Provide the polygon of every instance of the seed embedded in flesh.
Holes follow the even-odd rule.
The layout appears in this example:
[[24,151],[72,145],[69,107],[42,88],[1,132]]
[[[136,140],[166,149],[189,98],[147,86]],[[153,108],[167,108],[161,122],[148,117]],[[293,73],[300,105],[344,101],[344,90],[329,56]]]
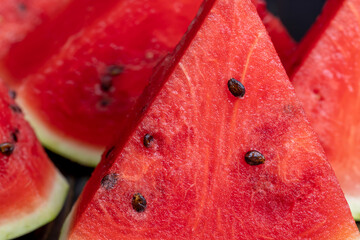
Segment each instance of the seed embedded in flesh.
[[16,92],[13,90],[9,90],[8,93],[10,97],[10,98],[15,99],[16,97]]
[[26,11],[27,9],[27,5],[24,3],[19,3],[18,7],[20,11]]
[[12,153],[15,147],[14,144],[6,142],[1,144],[0,145],[0,149],[1,153],[7,156],[10,156]]
[[150,147],[153,140],[154,139],[152,135],[148,134],[147,133],[144,137],[143,142],[144,146],[148,148]]
[[22,113],[22,109],[18,106],[14,104],[10,104],[9,106],[12,111],[16,113]]
[[112,65],[108,67],[107,71],[108,75],[114,77],[120,75],[122,72],[123,74],[124,68],[123,66],[116,65]]
[[107,92],[111,89],[112,85],[112,77],[107,75],[105,76],[103,76],[100,81],[101,81],[101,82],[100,86],[102,91]]
[[139,193],[137,193],[133,195],[132,202],[132,206],[135,211],[140,212],[144,212],[146,208],[147,204],[146,199]]
[[248,152],[245,155],[245,161],[250,165],[257,165],[264,164],[265,162],[265,158],[259,151],[253,150]]
[[107,152],[105,156],[105,158],[109,158],[109,157],[115,148],[115,146],[112,146]]
[[12,138],[14,142],[18,142],[18,137],[19,131],[20,130],[16,129],[11,133],[11,138]]
[[230,92],[231,92],[233,96],[240,98],[244,97],[245,93],[245,88],[243,84],[239,81],[233,78],[231,78],[228,82],[228,88]]
[[101,186],[107,190],[113,189],[115,186],[118,180],[118,174],[114,173],[110,173],[112,174],[109,174],[103,177],[101,181]]

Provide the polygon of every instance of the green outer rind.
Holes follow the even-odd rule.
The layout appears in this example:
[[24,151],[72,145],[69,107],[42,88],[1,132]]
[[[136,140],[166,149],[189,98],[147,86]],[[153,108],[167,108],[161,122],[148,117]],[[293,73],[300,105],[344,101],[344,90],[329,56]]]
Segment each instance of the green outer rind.
[[353,217],[356,221],[360,221],[360,199],[357,197],[346,195],[345,196],[345,197],[348,203]]
[[105,148],[101,148],[89,145],[76,141],[65,136],[59,133],[55,130],[49,127],[47,123],[43,122],[41,119],[37,118],[36,114],[32,111],[30,106],[24,101],[23,102],[19,95],[19,99],[17,99],[18,104],[22,107],[25,114],[25,118],[30,124],[33,128],[38,138],[45,147],[54,152],[62,156],[80,164],[86,166],[91,167],[95,167],[100,162],[102,153],[104,152]]
[[72,208],[72,209],[69,214],[66,218],[65,222],[63,224],[59,238],[59,240],[67,240],[68,238],[69,231],[71,223],[71,221],[73,218],[73,217],[77,204],[75,203]]
[[38,228],[54,220],[61,210],[65,201],[69,187],[68,183],[62,175],[58,171],[54,180],[54,184],[51,192],[48,199],[40,206],[31,213],[19,219],[12,221],[0,226],[0,239],[12,239],[21,236]]

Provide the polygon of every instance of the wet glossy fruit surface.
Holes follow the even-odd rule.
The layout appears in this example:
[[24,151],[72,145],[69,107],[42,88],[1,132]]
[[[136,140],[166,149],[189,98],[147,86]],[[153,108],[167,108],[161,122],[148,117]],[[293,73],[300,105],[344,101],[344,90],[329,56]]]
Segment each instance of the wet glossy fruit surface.
[[[129,118],[129,128],[108,158],[104,157],[88,183],[63,234],[71,239],[272,239],[356,239],[359,234],[335,176],[304,115],[303,111],[266,33],[250,1],[229,0],[206,1],[201,13],[173,56],[166,58],[153,75],[152,83],[141,97],[136,110]],[[238,79],[246,88],[246,93],[242,99],[230,93],[226,83],[232,78]],[[255,149],[267,159],[262,165],[250,165],[244,161],[245,154]],[[109,191],[100,186],[105,175],[118,173],[117,183]],[[134,194],[141,194],[147,202],[145,211],[133,211]],[[152,148],[146,148],[143,143],[144,136],[150,132],[153,137]]]
[[332,165],[352,209],[353,214],[356,219],[360,219],[360,112],[360,29],[360,0],[344,0],[339,7],[335,15],[328,20],[327,28],[322,32],[304,60],[294,74],[292,81],[295,87],[297,94],[303,103],[306,112],[312,125],[319,136],[320,141],[325,150],[327,156]]

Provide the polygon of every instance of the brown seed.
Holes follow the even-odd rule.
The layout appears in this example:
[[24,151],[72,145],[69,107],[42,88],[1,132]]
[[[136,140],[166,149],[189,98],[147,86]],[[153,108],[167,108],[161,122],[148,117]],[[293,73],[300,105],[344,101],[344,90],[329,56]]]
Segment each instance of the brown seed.
[[115,187],[116,184],[118,180],[118,174],[114,173],[110,173],[112,174],[109,174],[103,177],[101,181],[101,186],[107,190],[109,190]]
[[102,99],[101,99],[99,103],[101,107],[108,107],[106,106],[110,105],[110,99],[104,98]]
[[107,75],[103,76],[100,80],[101,82],[100,86],[102,91],[107,92],[109,91],[112,86],[112,78],[113,77]]
[[146,199],[139,193],[137,193],[133,195],[132,202],[132,206],[135,211],[140,212],[144,212],[146,208],[147,204]]
[[14,142],[18,142],[18,136],[17,136],[19,133],[19,131],[20,130],[16,129],[11,133],[11,138],[12,138]]
[[12,153],[15,147],[14,144],[6,142],[1,144],[0,145],[0,149],[1,153],[7,156],[10,156]]
[[9,106],[12,111],[16,113],[22,113],[22,111],[20,107],[14,104],[10,104]]
[[12,90],[9,90],[8,93],[10,97],[10,98],[15,99],[16,97],[16,92]]
[[115,146],[112,146],[107,152],[105,155],[105,158],[109,158],[110,154],[112,153],[115,148]]
[[233,78],[231,78],[228,82],[228,88],[231,93],[236,97],[242,98],[245,94],[245,88],[243,84],[239,81]]
[[144,146],[148,148],[151,147],[151,144],[153,140],[154,139],[152,135],[148,134],[147,133],[144,137],[143,142]]
[[27,5],[24,3],[19,3],[18,7],[20,11],[24,11],[23,12],[27,10]]
[[255,150],[254,150],[247,152],[245,155],[245,161],[250,165],[259,165],[264,163],[265,161],[265,157],[259,152]]
[[120,75],[122,72],[123,74],[124,68],[123,66],[116,65],[112,65],[108,67],[107,71],[108,75],[114,77]]

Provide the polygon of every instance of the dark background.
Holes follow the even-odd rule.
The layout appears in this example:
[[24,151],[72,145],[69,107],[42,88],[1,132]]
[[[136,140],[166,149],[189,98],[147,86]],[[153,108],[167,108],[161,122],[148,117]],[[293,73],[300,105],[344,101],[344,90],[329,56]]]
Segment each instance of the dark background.
[[[65,206],[59,215],[54,221],[39,229],[29,234],[17,239],[18,240],[57,240],[60,232],[61,227],[63,222],[81,191],[87,180],[90,176],[93,169],[80,166],[48,151],[50,157],[59,169],[67,178],[70,185],[70,189]],[[269,10],[281,19],[288,30],[295,40],[299,41],[303,36],[315,20],[319,13],[320,13],[325,0],[267,0]]]

